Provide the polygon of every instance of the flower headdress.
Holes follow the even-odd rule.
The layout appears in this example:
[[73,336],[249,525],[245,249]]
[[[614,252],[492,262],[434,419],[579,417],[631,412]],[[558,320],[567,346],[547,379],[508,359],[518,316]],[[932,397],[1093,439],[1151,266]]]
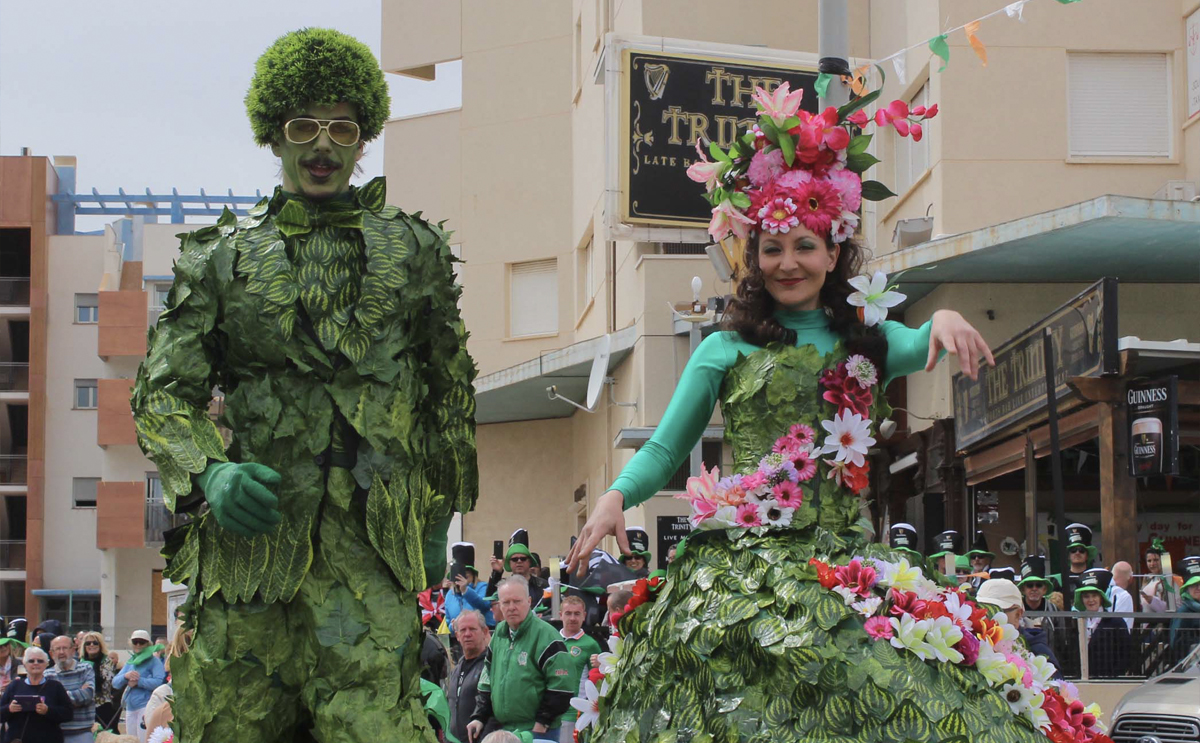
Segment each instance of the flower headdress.
[[898,134],[920,140],[923,135],[923,122],[937,115],[937,106],[909,108],[903,101],[894,101],[870,119],[863,109],[880,96],[878,89],[839,108],[829,107],[816,115],[800,109],[803,90],[792,91],[786,81],[772,91],[757,87],[752,97],[760,114],[756,123],[734,141],[728,153],[714,142],[709,144],[710,162],[696,143],[700,159],[687,169],[690,179],[707,185],[706,197],[713,208],[709,232],[718,242],[730,235],[743,241],[760,230],[774,234],[786,233],[800,224],[837,244],[851,237],[859,225],[858,211],[863,199],[875,201],[896,195],[880,182],[861,179],[861,174],[880,161],[865,151],[874,135],[858,133],[870,123],[894,127]]

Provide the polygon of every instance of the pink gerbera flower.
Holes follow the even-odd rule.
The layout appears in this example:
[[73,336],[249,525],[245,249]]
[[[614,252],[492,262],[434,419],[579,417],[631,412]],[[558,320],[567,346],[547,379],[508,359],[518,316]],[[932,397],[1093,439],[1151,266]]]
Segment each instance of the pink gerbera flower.
[[786,233],[793,227],[797,226],[801,222],[797,214],[797,205],[792,199],[782,196],[776,196],[762,206],[757,213],[762,229],[772,234]]
[[789,435],[795,438],[802,445],[812,443],[815,439],[815,431],[810,427],[803,424],[793,424],[789,430]]
[[842,210],[842,204],[837,191],[829,182],[822,179],[814,179],[800,185],[791,191],[795,209],[794,213],[800,223],[815,233],[825,235],[830,233],[834,221],[840,218]]
[[801,488],[793,482],[786,480],[772,488],[772,494],[781,508],[798,508],[802,505],[803,499],[803,492]]
[[806,446],[798,449],[794,454],[792,462],[797,471],[798,481],[805,482],[811,479],[816,473],[816,463],[811,453],[811,449]]
[[889,618],[881,616],[875,616],[867,620],[864,625],[864,629],[868,635],[877,640],[890,640],[894,634],[892,625]]
[[761,526],[762,524],[757,505],[753,503],[745,503],[738,507],[736,514],[736,521],[740,526],[748,528],[751,527]]

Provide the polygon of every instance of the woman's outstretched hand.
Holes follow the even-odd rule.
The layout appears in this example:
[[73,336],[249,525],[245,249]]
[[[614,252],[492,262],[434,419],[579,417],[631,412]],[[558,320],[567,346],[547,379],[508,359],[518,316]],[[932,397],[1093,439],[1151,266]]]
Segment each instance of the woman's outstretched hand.
[[610,490],[601,496],[596,506],[567,557],[567,570],[583,577],[587,569],[589,557],[605,536],[615,536],[622,554],[629,554],[630,548],[625,531],[624,508],[624,496],[620,491]]
[[932,316],[932,322],[926,371],[932,371],[936,365],[939,353],[942,349],[957,356],[961,370],[974,381],[978,378],[979,358],[985,358],[990,366],[996,366],[991,350],[978,331],[957,312],[950,310],[939,310]]

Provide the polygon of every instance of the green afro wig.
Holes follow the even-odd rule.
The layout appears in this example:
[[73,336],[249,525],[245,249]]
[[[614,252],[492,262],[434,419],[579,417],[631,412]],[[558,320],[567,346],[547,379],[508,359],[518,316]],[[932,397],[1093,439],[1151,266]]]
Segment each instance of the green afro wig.
[[334,105],[342,101],[356,107],[362,141],[371,141],[379,135],[390,112],[390,95],[378,62],[368,47],[357,39],[332,29],[306,28],[280,36],[258,59],[245,102],[256,142],[262,147],[277,143],[286,116],[307,105]]

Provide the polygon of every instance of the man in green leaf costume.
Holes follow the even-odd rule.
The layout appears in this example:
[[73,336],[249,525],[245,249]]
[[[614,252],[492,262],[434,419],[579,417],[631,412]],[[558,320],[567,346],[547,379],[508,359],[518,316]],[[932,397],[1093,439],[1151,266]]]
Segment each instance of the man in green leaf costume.
[[[185,235],[166,309],[150,335],[148,358],[139,371],[132,399],[140,445],[158,466],[167,506],[194,516],[168,539],[166,577],[190,586],[186,623],[196,630],[189,652],[171,661],[179,740],[212,742],[434,740],[422,709],[418,657],[422,637],[416,593],[445,576],[445,536],[452,512],[470,510],[477,495],[472,381],[475,373],[459,314],[448,238],[441,228],[386,204],[383,177],[357,189],[348,185],[363,146],[379,134],[390,109],[387,89],[375,58],[363,44],[334,30],[306,29],[280,37],[259,59],[246,101],[256,140],[282,158],[283,184],[240,221],[227,211],[215,225]],[[232,433],[227,448],[208,410],[215,386],[226,395],[220,423]]]

